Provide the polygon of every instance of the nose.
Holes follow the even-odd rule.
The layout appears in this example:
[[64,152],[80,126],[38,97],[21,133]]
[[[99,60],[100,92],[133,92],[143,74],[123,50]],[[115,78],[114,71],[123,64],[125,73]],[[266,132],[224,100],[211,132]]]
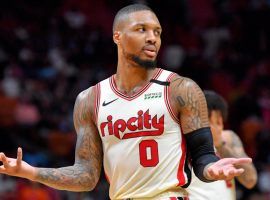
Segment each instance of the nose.
[[154,31],[150,30],[148,32],[147,30],[146,39],[147,44],[148,43],[155,44],[156,42],[156,37],[154,33]]

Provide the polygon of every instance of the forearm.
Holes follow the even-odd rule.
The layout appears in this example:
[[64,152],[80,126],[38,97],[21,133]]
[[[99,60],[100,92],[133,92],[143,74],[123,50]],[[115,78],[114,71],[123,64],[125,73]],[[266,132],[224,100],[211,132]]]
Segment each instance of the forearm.
[[195,175],[202,181],[207,182],[214,181],[207,173],[207,168],[212,165],[212,164],[218,160],[218,158],[215,154],[212,141],[212,134],[211,136],[210,128],[206,127],[208,128],[202,128],[185,135],[185,137],[187,142],[187,146],[190,152]]
[[36,168],[36,174],[33,180],[41,183],[53,188],[61,190],[76,191],[74,192],[85,191],[89,191],[93,189],[96,185],[99,176],[99,172],[92,172],[89,167],[88,170],[86,167],[79,164],[75,164],[75,165],[67,167],[59,168]]
[[239,166],[241,167],[245,170],[243,174],[237,177],[236,177],[239,182],[245,187],[249,189],[253,188],[256,185],[257,181],[257,173],[255,167],[254,168],[253,164],[247,164]]

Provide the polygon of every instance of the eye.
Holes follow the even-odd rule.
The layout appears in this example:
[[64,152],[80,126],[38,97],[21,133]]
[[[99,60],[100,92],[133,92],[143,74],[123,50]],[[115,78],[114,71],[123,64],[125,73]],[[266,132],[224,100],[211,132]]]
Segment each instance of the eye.
[[140,27],[136,30],[139,32],[145,32],[145,28],[144,27]]
[[161,31],[159,30],[155,30],[154,32],[156,36],[160,36],[161,35]]

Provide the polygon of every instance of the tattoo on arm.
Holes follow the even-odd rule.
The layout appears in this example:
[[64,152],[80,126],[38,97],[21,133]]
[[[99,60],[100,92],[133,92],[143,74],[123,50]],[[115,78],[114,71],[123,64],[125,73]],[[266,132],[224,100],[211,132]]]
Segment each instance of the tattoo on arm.
[[208,116],[206,100],[202,91],[197,84],[193,81],[189,79],[183,77],[179,77],[172,81],[172,90],[175,96],[175,101],[180,114],[180,120],[182,128],[184,132],[184,133],[188,133],[198,129],[201,128],[209,126],[208,121]]
[[183,107],[185,106],[185,102],[181,96],[177,96],[177,100],[180,106]]
[[236,155],[236,156],[241,157],[247,157],[246,153],[245,153],[243,145],[239,137],[234,133],[233,135],[232,133],[232,139],[231,148],[235,150],[234,151]]
[[74,191],[85,191],[93,189],[98,181],[101,169],[102,153],[101,142],[96,128],[92,119],[91,120],[92,114],[90,104],[91,100],[89,96],[90,91],[85,91],[80,94],[77,99],[75,104],[74,111],[74,123],[77,134],[77,137],[75,162],[73,166],[58,168],[54,169],[50,168],[39,168],[37,176],[36,181],[40,182],[54,188],[58,189]]
[[86,169],[83,169],[82,166],[78,165],[73,165],[75,166],[66,167],[55,169],[45,168],[41,168],[39,169],[39,173],[37,179],[40,182],[57,189],[76,191],[86,191],[90,189],[91,177],[87,174],[89,173],[85,173]]
[[233,157],[238,158],[243,157],[247,157],[247,156],[244,150],[242,143],[240,139],[236,134],[231,132],[230,135],[230,139],[229,143],[228,141],[218,149],[217,149],[221,157],[225,158],[228,157]]
[[184,77],[177,77],[176,79],[172,80],[172,83],[176,82],[177,84],[176,88],[177,87],[179,87],[185,79]]

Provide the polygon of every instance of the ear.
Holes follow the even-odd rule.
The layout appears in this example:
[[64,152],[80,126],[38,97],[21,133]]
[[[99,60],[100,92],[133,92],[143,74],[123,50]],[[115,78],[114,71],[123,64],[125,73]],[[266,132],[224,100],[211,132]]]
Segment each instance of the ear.
[[114,31],[113,36],[113,40],[116,45],[118,45],[120,42],[120,35],[121,35],[119,31]]

